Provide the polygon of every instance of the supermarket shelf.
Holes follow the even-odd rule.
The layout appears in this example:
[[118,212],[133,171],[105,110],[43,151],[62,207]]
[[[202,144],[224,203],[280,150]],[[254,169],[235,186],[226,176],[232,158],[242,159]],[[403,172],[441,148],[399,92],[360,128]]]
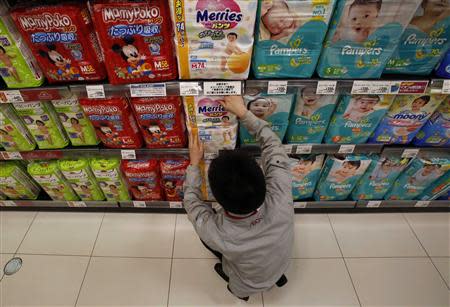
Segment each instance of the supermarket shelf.
[[42,200],[19,200],[11,201],[5,200],[7,201],[0,201],[0,207],[33,207],[37,208],[46,207],[66,208],[70,207],[75,208],[118,208],[118,203],[114,201],[64,201]]
[[450,208],[450,201],[444,200],[421,201],[415,200],[394,200],[372,201],[365,201],[359,200],[356,205],[356,208],[365,208],[369,209],[374,208],[424,208],[428,207],[433,208]]
[[305,209],[303,208],[312,209],[326,209],[347,208],[355,208],[356,202],[354,201],[307,201],[305,202],[294,202],[294,209]]

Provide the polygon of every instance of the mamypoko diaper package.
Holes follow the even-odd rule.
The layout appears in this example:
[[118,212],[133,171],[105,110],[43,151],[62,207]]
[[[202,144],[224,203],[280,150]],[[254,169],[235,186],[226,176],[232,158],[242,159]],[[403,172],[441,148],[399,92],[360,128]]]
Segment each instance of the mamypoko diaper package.
[[162,192],[160,183],[161,177],[160,178],[159,164],[158,160],[152,159],[147,160],[126,160],[122,162],[122,171],[128,184],[129,189],[132,195],[133,199],[144,201],[153,201],[162,200]]
[[421,1],[422,0],[372,0],[368,1],[356,0],[338,0],[324,45],[317,69],[318,74],[324,78],[356,79],[379,78],[387,62],[396,48],[404,29],[409,23]]
[[165,195],[165,199],[169,201],[183,201],[183,185],[185,178],[186,174],[186,170],[189,165],[189,160],[183,159],[164,159],[160,161],[160,165],[162,185]]
[[444,78],[450,78],[450,49],[449,49],[442,59],[439,65],[437,66],[435,71],[436,75],[437,75]]
[[79,200],[77,195],[72,188],[70,184],[64,176],[59,168],[57,161],[53,160],[47,161],[35,161],[29,164],[27,168],[29,173],[39,184],[53,200],[60,201],[75,201]]
[[409,162],[409,158],[385,157],[381,157],[371,156],[372,160],[371,164],[364,175],[361,177],[351,195],[353,200],[381,200],[389,189],[391,188],[397,178],[407,166]]
[[322,47],[322,43],[325,37],[334,6],[335,0],[316,1],[312,0],[271,0],[269,1],[258,1],[258,9],[256,21],[255,45],[252,65],[254,74],[258,78],[278,78],[282,77],[309,78],[314,72]]
[[40,188],[36,183],[28,174],[25,170],[20,164],[15,161],[9,161],[5,162],[0,162],[0,191],[10,199],[35,199],[39,196]]
[[387,143],[406,144],[410,142],[445,98],[445,95],[435,95],[426,94],[422,95],[396,95],[393,104],[372,135],[369,139],[369,142],[374,143]]
[[7,198],[7,196],[5,194],[4,195],[2,191],[0,191],[0,200],[6,200]]
[[170,0],[172,19],[174,24],[175,40],[180,78],[185,79],[244,79],[248,77],[253,45],[253,33],[258,1],[250,0]]
[[330,118],[333,112],[338,96],[336,95],[316,95],[316,89],[312,87],[306,87],[301,89],[296,99],[295,105],[289,119],[289,124],[286,135],[287,143],[321,143],[324,135],[329,123]]
[[89,160],[86,158],[79,158],[77,159],[69,159],[59,160],[58,164],[61,171],[81,200],[86,201],[100,201],[105,199],[105,197],[97,182],[93,173],[89,165]]
[[12,104],[0,104],[0,144],[5,150],[10,151],[30,151],[34,149],[36,145],[35,141],[30,133],[27,129],[23,121],[17,114]]
[[124,201],[131,200],[128,191],[126,184],[122,176],[120,168],[121,160],[118,158],[91,158],[90,161],[90,166],[94,174],[97,181],[105,196],[108,201]]
[[69,140],[65,133],[64,129],[53,106],[50,102],[43,102],[35,101],[33,102],[27,102],[14,104],[15,109],[26,125],[27,128],[31,133],[40,149],[56,149],[63,148],[69,144]]
[[290,158],[291,165],[292,179],[292,191],[294,200],[298,200],[310,198],[312,197],[318,180],[320,175],[321,168],[324,160],[324,155],[307,155],[294,158]]
[[365,143],[377,126],[390,107],[394,99],[395,95],[347,95],[341,97],[340,101],[332,117],[325,136],[325,143],[335,143],[344,144],[352,143],[354,144]]
[[73,146],[79,146],[96,145],[100,142],[97,136],[94,128],[90,120],[84,113],[75,95],[70,97],[51,101],[67,134]]
[[423,146],[450,146],[450,96],[444,101],[443,101],[436,111],[433,114],[418,133],[413,141],[414,145]]
[[358,181],[365,172],[371,163],[372,158],[362,155],[356,155],[340,156],[337,155],[333,156],[328,156],[325,162],[323,170],[322,170],[318,184],[313,197],[318,201],[339,200],[344,200],[348,198]]
[[416,198],[419,200],[433,200],[438,198],[446,194],[450,189],[450,170],[448,170],[445,174],[435,181],[427,188],[425,189],[421,195]]
[[[294,97],[294,94],[278,95],[269,95],[259,94],[254,96],[250,95],[244,96],[244,101],[248,110],[254,114],[257,117],[266,121],[270,124],[272,131],[283,141],[288,125],[289,116]],[[240,125],[240,139],[242,144],[257,144],[256,138],[248,132],[248,130],[242,125]]]
[[435,1],[431,0],[422,0],[420,5],[410,23],[405,30],[401,38],[397,48],[388,62],[384,72],[387,73],[395,73],[421,75],[429,75],[450,46],[450,1],[446,0],[441,0]]

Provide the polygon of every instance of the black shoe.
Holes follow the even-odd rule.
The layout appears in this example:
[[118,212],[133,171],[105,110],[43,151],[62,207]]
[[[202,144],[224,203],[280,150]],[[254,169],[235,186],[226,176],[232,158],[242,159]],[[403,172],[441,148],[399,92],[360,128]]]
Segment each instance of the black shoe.
[[280,279],[276,282],[276,285],[279,287],[283,287],[288,281],[288,280],[284,274],[283,274]]
[[238,298],[242,300],[247,302],[249,300],[249,296],[245,297],[242,298],[237,296],[230,290],[229,285],[227,285],[227,287],[228,291]]
[[228,283],[229,281],[229,277],[225,274],[223,270],[222,265],[221,263],[216,263],[214,267],[214,269],[218,275]]

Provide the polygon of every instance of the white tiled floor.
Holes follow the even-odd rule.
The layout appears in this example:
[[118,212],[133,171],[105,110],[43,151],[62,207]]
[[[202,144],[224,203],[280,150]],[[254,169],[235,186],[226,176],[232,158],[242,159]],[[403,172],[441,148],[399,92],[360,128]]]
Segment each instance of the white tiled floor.
[[238,300],[226,290],[226,285],[212,269],[217,261],[202,245],[185,215],[156,214],[21,212],[0,212],[0,267],[15,255],[23,259],[23,269],[11,276],[4,276],[0,283],[0,306],[184,306],[288,306],[440,306],[450,306],[450,225],[450,213],[368,214],[296,214],[296,237],[292,262],[287,272],[288,284],[282,288],[274,288],[265,294],[252,296],[248,304]]

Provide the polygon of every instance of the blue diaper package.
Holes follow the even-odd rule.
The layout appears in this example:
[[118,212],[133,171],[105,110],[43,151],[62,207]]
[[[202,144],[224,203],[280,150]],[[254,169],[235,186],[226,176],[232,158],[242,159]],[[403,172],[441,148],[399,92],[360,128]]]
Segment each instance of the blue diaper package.
[[437,66],[435,71],[436,75],[445,78],[450,78],[450,48],[444,56],[439,65]]
[[441,194],[443,195],[439,195],[437,199],[438,200],[446,200],[450,201],[450,186],[446,191]]
[[[279,95],[271,95],[259,94],[257,95],[247,95],[243,97],[248,110],[251,112],[257,117],[266,121],[270,124],[271,128],[278,136],[282,141],[285,135],[288,125],[289,116],[295,94]],[[250,134],[244,126],[240,125],[240,139],[242,144],[257,144],[256,138]]]
[[429,75],[450,46],[450,1],[446,0],[423,0],[421,4],[418,8],[415,15],[401,37],[399,45],[388,62],[385,69],[384,73],[425,75]]
[[391,190],[383,197],[387,200],[410,200],[414,199],[424,192],[431,184],[447,172],[450,168],[450,159],[446,158],[441,158],[431,157],[433,158],[416,157],[399,177],[395,182]]
[[324,159],[324,154],[320,155],[302,155],[294,158],[290,158],[291,165],[292,179],[292,191],[294,200],[298,200],[307,199],[312,197],[318,180],[319,178]]
[[341,97],[340,101],[332,117],[325,136],[325,143],[344,144],[356,144],[365,143],[389,109],[394,99],[395,95],[347,95]]
[[422,95],[397,95],[394,100],[393,104],[372,135],[369,139],[370,143],[409,144],[415,136],[437,108],[446,97],[445,95],[437,94],[424,94]]
[[296,100],[295,106],[289,120],[289,124],[286,136],[287,143],[294,144],[317,143],[321,143],[337,101],[338,95],[316,95],[316,89],[311,87],[305,87],[300,92]]
[[314,194],[314,198],[318,201],[346,200],[361,177],[365,172],[371,163],[371,158],[364,155],[354,155],[342,156],[336,155],[334,156],[328,156],[325,162],[323,170],[322,170],[317,188]]
[[429,119],[418,133],[413,141],[413,144],[419,146],[450,146],[450,96],[445,99],[438,108]]
[[366,172],[361,178],[353,191],[351,196],[353,200],[381,200],[394,183],[397,178],[407,166],[409,162],[409,158],[381,157],[371,156],[373,160]]
[[258,9],[254,52],[252,66],[256,78],[277,78],[281,77],[302,78],[309,78],[313,74],[322,49],[322,43],[325,37],[334,6],[335,0],[271,0],[267,1],[258,1]]
[[446,173],[434,182],[427,188],[424,190],[422,194],[416,199],[420,200],[433,200],[438,198],[444,195],[450,190],[450,171],[449,169]]
[[386,64],[397,46],[401,35],[413,16],[421,0],[338,0],[324,45],[324,49],[319,60],[317,71],[320,77],[325,78],[356,79],[377,78],[381,76]]

